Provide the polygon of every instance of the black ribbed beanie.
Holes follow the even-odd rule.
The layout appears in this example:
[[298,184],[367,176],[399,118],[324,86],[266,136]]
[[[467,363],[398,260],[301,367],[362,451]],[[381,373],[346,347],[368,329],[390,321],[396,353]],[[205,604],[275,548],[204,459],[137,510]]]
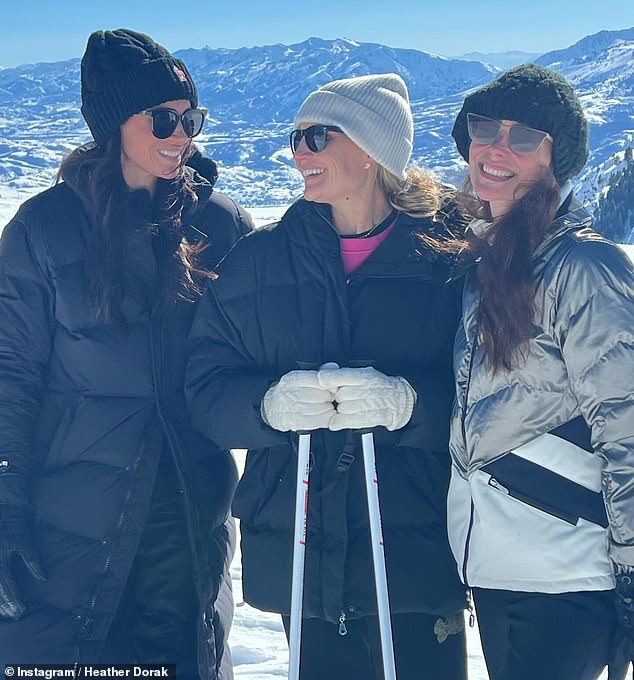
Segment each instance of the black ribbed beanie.
[[81,81],[82,113],[96,142],[101,143],[111,136],[132,114],[168,101],[182,99],[189,100],[194,108],[198,105],[198,95],[196,87],[184,63],[170,54],[166,49],[144,34],[127,29],[118,29],[111,31],[96,31],[90,35],[81,64]]
[[467,126],[467,112],[497,119],[514,121],[549,133],[554,140],[552,155],[554,176],[560,186],[580,172],[586,161],[588,153],[588,124],[579,100],[570,84],[559,74],[549,69],[533,64],[525,64],[509,70],[487,85],[467,96],[453,126],[452,135],[461,156],[468,161],[470,141]]

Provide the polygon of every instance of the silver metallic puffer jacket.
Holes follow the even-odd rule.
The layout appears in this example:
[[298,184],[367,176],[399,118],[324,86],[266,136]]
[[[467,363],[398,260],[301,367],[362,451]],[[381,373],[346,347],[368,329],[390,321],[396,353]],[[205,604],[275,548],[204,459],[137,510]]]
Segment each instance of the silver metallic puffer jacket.
[[[493,375],[482,361],[482,351],[475,339],[475,319],[477,300],[475,266],[467,275],[463,302],[464,317],[455,342],[455,365],[457,396],[452,419],[451,448],[453,467],[448,509],[449,538],[464,581],[475,586],[546,592],[613,588],[611,561],[634,566],[634,271],[631,263],[620,249],[591,230],[589,213],[579,207],[558,218],[534,257],[538,308],[528,359],[518,368]],[[510,452],[593,491],[603,493],[608,528],[577,518],[571,521],[528,504],[481,468]],[[591,429],[591,451],[583,450],[547,433],[581,415]]]

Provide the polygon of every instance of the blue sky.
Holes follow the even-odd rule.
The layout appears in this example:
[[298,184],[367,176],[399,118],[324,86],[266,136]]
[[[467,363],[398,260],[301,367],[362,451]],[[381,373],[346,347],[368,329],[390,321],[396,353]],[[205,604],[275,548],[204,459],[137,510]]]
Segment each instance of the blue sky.
[[596,0],[591,4],[578,0],[525,0],[519,3],[508,0],[321,0],[300,2],[293,0],[199,0],[187,2],[172,0],[2,0],[0,40],[0,66],[8,67],[41,61],[55,61],[82,56],[88,35],[94,30],[127,27],[147,33],[172,51],[188,47],[239,47],[279,43],[292,44],[313,36],[325,38],[345,37],[362,42],[379,42],[390,46],[412,48],[447,56],[454,56],[474,51],[491,52],[514,50],[540,53],[569,46],[587,35],[603,30],[615,30],[634,26],[633,0]]

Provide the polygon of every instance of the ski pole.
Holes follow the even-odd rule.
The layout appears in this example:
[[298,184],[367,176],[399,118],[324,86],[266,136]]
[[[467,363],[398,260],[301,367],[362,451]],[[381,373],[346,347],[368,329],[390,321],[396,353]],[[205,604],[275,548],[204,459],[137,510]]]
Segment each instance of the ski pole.
[[307,516],[310,445],[311,437],[310,433],[299,433],[296,489],[294,535],[291,598],[290,628],[289,635],[289,665],[288,676],[289,680],[299,680],[302,620],[303,588]]
[[382,532],[374,442],[373,432],[363,432],[362,437],[362,444],[367,498],[371,537],[373,562],[380,632],[384,676],[384,680],[396,680],[396,675],[391,622],[383,537]]

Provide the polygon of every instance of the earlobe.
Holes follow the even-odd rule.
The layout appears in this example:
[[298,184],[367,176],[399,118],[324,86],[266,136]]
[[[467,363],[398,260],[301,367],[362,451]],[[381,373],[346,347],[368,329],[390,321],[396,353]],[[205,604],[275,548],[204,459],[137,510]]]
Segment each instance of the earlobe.
[[370,162],[366,162],[363,167],[366,171],[367,170],[371,167],[371,163]]

